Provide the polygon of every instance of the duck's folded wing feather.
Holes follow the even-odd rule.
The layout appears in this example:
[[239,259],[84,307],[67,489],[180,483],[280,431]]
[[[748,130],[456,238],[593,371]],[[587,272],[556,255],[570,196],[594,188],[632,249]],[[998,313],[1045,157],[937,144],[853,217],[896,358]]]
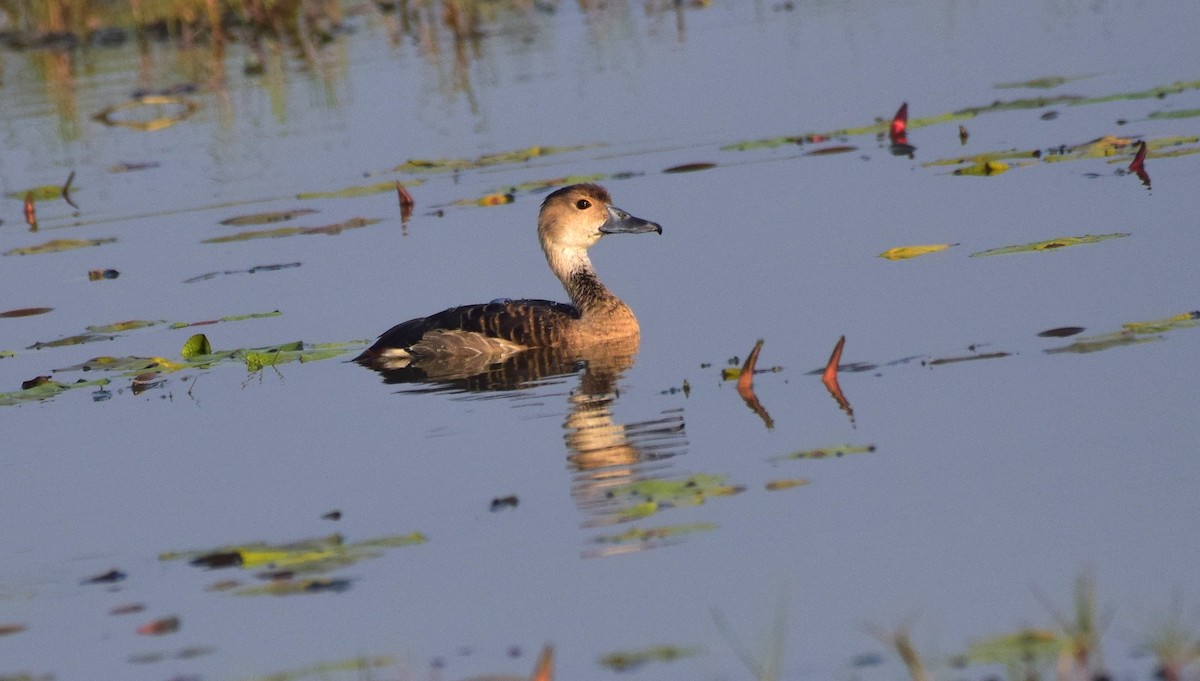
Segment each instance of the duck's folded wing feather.
[[512,349],[547,346],[559,341],[570,322],[579,318],[579,312],[573,306],[545,300],[524,299],[499,301],[451,308],[427,317],[409,320],[393,327],[380,336],[368,353],[381,354],[388,350],[403,350],[415,355],[421,355],[469,352],[487,352],[505,347]]

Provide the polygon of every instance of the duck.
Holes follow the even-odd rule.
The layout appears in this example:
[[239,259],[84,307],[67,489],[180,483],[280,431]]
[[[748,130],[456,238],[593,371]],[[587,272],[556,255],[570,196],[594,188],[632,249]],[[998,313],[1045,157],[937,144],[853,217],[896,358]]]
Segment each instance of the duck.
[[354,360],[362,364],[386,369],[432,361],[485,359],[499,361],[528,349],[545,348],[566,351],[604,346],[637,347],[640,329],[633,311],[598,279],[587,250],[607,234],[663,233],[661,225],[632,215],[614,205],[608,191],[598,184],[584,183],[563,187],[547,195],[540,207],[537,222],[537,236],[551,272],[560,280],[570,300],[570,304],[538,299],[498,299],[488,303],[459,306],[397,324],[379,336],[378,340]]

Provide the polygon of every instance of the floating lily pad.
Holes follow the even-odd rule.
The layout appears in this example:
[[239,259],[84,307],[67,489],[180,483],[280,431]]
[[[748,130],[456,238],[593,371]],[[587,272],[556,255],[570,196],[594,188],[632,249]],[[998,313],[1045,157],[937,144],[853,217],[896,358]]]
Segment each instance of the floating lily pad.
[[233,217],[222,220],[219,224],[230,226],[247,226],[268,224],[290,220],[300,216],[311,214],[318,211],[309,207],[289,210],[259,213]]
[[619,534],[597,536],[592,540],[598,543],[610,543],[615,544],[648,542],[672,538],[680,535],[698,532],[715,530],[718,526],[713,523],[692,523],[688,524],[669,525],[651,528],[641,528],[633,527]]
[[355,677],[360,678],[371,678],[370,669],[385,667],[394,664],[394,660],[386,657],[360,657],[340,661],[320,663],[308,667],[297,669],[272,673],[266,676],[248,679],[245,681],[297,681],[308,678],[323,679],[343,676],[345,672],[356,672]]
[[191,359],[197,356],[211,354],[212,350],[209,340],[204,334],[195,334],[186,341],[181,350],[181,356],[185,359]]
[[278,310],[267,312],[251,313],[236,315],[230,315],[211,320],[192,322],[175,322],[170,324],[168,328],[177,329],[195,326],[199,326],[210,325],[225,322],[243,321],[247,320],[277,317],[282,315],[282,312]]
[[330,592],[335,593],[340,593],[349,589],[352,584],[352,580],[345,578],[315,577],[313,578],[273,580],[264,585],[245,587],[239,588],[233,591],[233,595],[248,596],[260,596],[264,595],[275,596],[303,595]]
[[873,453],[877,450],[874,445],[840,445],[837,446],[799,451],[784,455],[773,457],[773,460],[816,459],[838,458],[853,454]]
[[700,171],[710,169],[716,167],[716,163],[706,162],[697,162],[678,165],[666,168],[662,172],[666,174],[684,173]]
[[31,197],[34,201],[45,201],[57,199],[63,197],[63,185],[45,185],[11,192],[6,195],[10,199],[24,200]]
[[1115,233],[1100,235],[1086,235],[1078,237],[1063,237],[1042,241],[993,249],[972,253],[971,257],[998,255],[1028,252],[1055,250],[1071,246],[1095,243],[1110,239],[1130,236],[1130,233]]
[[1182,110],[1176,110],[1156,111],[1149,114],[1147,118],[1153,120],[1165,120],[1191,118],[1196,117],[1200,117],[1200,109],[1184,109]]
[[423,543],[428,540],[420,531],[402,535],[392,535],[354,543],[345,543],[341,535],[336,534],[282,545],[259,543],[225,546],[207,550],[169,552],[159,555],[160,560],[186,560],[194,566],[212,569],[235,567],[250,569],[269,567],[287,570],[294,573],[320,573],[381,556],[384,550]]
[[35,246],[16,248],[6,251],[3,255],[29,255],[51,253],[101,245],[115,242],[117,238],[99,238],[97,239],[55,239]]
[[993,86],[999,89],[1008,89],[1029,88],[1048,89],[1053,88],[1071,81],[1089,77],[1085,76],[1071,78],[1060,76],[1049,76],[1017,82],[1000,83]]
[[896,247],[887,250],[877,256],[889,260],[896,260],[907,259],[938,252],[945,250],[959,244],[935,244],[931,245],[923,245]]
[[1122,329],[1139,334],[1155,334],[1183,328],[1192,328],[1200,325],[1200,311],[1191,311],[1156,320],[1124,323]]
[[956,169],[953,174],[959,176],[977,176],[982,177],[998,175],[1009,170],[1011,166],[1001,161],[986,161],[963,168]]
[[55,309],[50,307],[31,307],[9,310],[4,312],[0,312],[0,318],[15,318],[39,315],[47,313]]
[[54,381],[43,382],[35,387],[16,392],[0,393],[0,406],[11,406],[27,402],[41,401],[55,396],[68,390],[86,387],[97,387],[109,384],[109,379],[99,379],[92,381],[80,381],[73,383],[62,383]]
[[[298,194],[296,198],[301,200],[354,198],[388,192],[396,192],[396,181],[390,180],[388,181],[348,187],[339,190],[307,192]],[[407,188],[421,185],[424,181],[420,179],[409,179],[404,183]]]
[[744,491],[746,487],[727,484],[725,476],[698,474],[682,479],[648,479],[617,486],[608,491],[607,496],[619,505],[600,521],[615,523],[649,517],[665,509],[699,505],[712,497],[733,495]]
[[535,146],[524,149],[481,156],[476,159],[446,159],[432,160],[412,159],[393,169],[397,172],[447,172],[481,168],[497,165],[523,163],[535,158],[587,149],[591,145],[565,147]]
[[379,223],[380,219],[353,218],[340,223],[315,227],[286,227],[269,230],[248,231],[235,234],[205,239],[201,243],[224,243],[266,238],[276,238],[300,235],[335,235],[347,230],[360,228]]
[[504,205],[512,203],[516,197],[511,193],[493,193],[475,198],[466,198],[455,201],[449,205],[460,206],[480,206],[484,207]]
[[812,482],[805,478],[793,478],[791,479],[779,479],[768,481],[765,486],[766,491],[777,491],[796,488],[796,487],[805,486]]
[[601,657],[598,661],[600,665],[619,672],[629,671],[642,666],[650,662],[671,662],[682,658],[702,654],[701,650],[693,648],[686,648],[666,645],[668,646],[656,646],[639,650],[609,653]]

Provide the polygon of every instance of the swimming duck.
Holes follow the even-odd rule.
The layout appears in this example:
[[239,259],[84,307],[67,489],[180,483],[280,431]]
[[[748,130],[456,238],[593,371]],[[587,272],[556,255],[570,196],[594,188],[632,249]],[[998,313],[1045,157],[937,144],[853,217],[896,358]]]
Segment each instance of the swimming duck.
[[530,348],[583,348],[616,341],[636,346],[639,328],[632,310],[601,283],[587,254],[588,249],[606,234],[662,232],[660,225],[631,215],[613,205],[608,191],[597,184],[578,184],[559,189],[546,197],[538,215],[538,237],[548,264],[567,292],[572,304],[533,299],[497,300],[490,303],[460,306],[398,324],[381,335],[356,361],[371,365],[401,366],[426,360],[459,357],[493,357],[500,359]]

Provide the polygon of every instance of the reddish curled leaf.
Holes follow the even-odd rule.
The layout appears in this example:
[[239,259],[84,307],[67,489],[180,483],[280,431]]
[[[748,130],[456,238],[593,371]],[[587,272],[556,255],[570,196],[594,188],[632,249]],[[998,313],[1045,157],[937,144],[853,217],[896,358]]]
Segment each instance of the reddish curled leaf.
[[37,228],[37,223],[34,193],[31,191],[25,195],[24,202],[24,216],[26,224],[35,232]]
[[901,105],[891,122],[889,132],[890,139],[893,144],[907,144],[906,132],[907,128],[908,116],[907,101]]
[[407,222],[412,215],[415,205],[415,201],[411,195],[399,180],[395,183],[399,204],[401,211],[401,218],[402,222]]
[[162,635],[176,632],[180,627],[180,619],[176,616],[162,618],[153,620],[142,625],[137,628],[137,633],[143,635]]
[[1144,172],[1144,163],[1147,152],[1147,146],[1145,141],[1138,141],[1138,150],[1136,153],[1134,158],[1128,167],[1128,170],[1133,173]]

